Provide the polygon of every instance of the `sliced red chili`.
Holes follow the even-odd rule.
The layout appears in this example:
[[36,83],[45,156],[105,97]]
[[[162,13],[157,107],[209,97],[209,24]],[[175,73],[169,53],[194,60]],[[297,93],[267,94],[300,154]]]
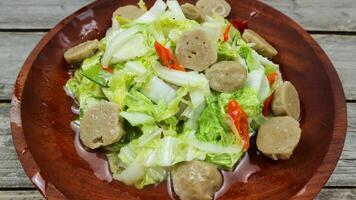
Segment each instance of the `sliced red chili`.
[[243,33],[246,28],[247,30],[248,26],[248,22],[247,20],[233,19],[234,20],[230,20],[230,22],[234,27],[240,31],[240,33]]
[[243,149],[246,150],[249,148],[250,143],[249,138],[249,134],[248,117],[241,107],[235,99],[233,99],[229,101],[227,108],[227,113],[231,118],[233,121],[235,126],[238,131],[238,133],[243,142]]
[[228,24],[224,32],[223,37],[223,42],[225,42],[229,40],[229,35],[231,28],[231,24]]
[[270,85],[273,85],[277,79],[279,75],[277,75],[279,74],[275,72],[267,76],[267,78],[269,82]]
[[265,100],[263,108],[262,113],[264,116],[268,116],[270,113],[270,109],[273,98],[273,94]]
[[113,69],[111,67],[107,66],[102,66],[102,68],[105,72],[106,71],[110,73],[113,73]]
[[156,41],[154,45],[156,52],[160,58],[160,59],[164,65],[172,69],[178,70],[181,71],[185,71],[185,68],[181,65],[179,63],[170,50],[158,42]]

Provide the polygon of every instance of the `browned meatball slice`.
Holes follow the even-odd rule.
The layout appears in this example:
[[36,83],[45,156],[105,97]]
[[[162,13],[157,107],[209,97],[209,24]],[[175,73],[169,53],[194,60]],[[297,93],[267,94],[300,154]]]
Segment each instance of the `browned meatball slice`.
[[184,14],[186,18],[191,19],[189,20],[194,20],[200,23],[204,22],[205,21],[205,17],[203,13],[200,9],[193,5],[189,3],[186,3],[181,6],[181,7]]
[[186,32],[181,36],[177,42],[176,49],[176,56],[180,64],[186,68],[191,69],[197,71],[202,71],[206,69],[211,65],[217,61],[217,51],[216,47],[212,41],[208,37],[206,33],[202,30],[195,30]]
[[197,0],[196,6],[201,9],[204,13],[206,15],[212,16],[215,14],[219,15],[223,17],[227,17],[230,14],[231,10],[231,6],[224,0],[199,0],[198,2]]
[[247,73],[245,68],[238,62],[234,61],[222,61],[215,64],[211,67],[205,71],[205,74],[208,80],[209,80],[209,84],[211,88],[219,92],[233,92],[243,86],[245,82],[247,77]]
[[277,55],[278,53],[276,49],[263,38],[258,34],[252,30],[248,29],[246,29],[243,34],[242,37],[246,42],[250,43],[254,43],[254,47],[253,45],[252,48],[262,55],[268,58],[271,58]]
[[272,108],[273,114],[277,115],[278,116],[290,116],[297,120],[299,119],[300,115],[300,105],[299,96],[297,91],[293,84],[288,81],[287,81],[283,83],[283,85],[276,89],[273,99],[272,104]]
[[64,53],[64,57],[66,61],[70,64],[74,64],[75,65],[79,64],[85,59],[91,56],[95,53],[98,48],[99,42],[98,40],[90,40],[76,46],[69,49]]
[[283,160],[288,160],[292,154],[294,150],[298,144],[301,136],[301,130],[299,126],[299,122],[292,118],[288,116],[282,117],[274,117],[269,119],[260,126],[258,133],[256,142],[258,150],[270,158],[274,160],[282,159]]
[[101,146],[106,146],[114,143],[118,141],[125,133],[123,129],[123,125],[121,123],[119,119],[119,109],[117,105],[113,103],[103,101],[89,108],[85,113],[83,117],[80,122],[80,138],[83,144],[91,149],[97,148]]
[[209,163],[202,161],[191,161],[189,162],[185,162],[181,164],[172,172],[173,186],[175,192],[181,200],[211,200],[215,192],[218,191],[222,184],[222,177],[220,173],[217,168],[213,165]]
[[113,16],[120,16],[124,18],[131,19],[129,20],[134,20],[138,18],[144,14],[146,12],[136,6],[132,5],[128,5],[126,6],[120,7],[114,12]]

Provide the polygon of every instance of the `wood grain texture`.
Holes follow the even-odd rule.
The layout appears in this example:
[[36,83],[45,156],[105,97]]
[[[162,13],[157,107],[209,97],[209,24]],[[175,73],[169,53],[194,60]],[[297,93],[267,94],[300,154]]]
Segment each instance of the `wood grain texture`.
[[301,24],[304,28],[308,30],[319,31],[356,31],[356,15],[355,8],[356,10],[356,5],[354,0],[337,0],[339,1],[331,0],[263,0],[261,1],[277,9]]
[[[32,184],[24,173],[22,168],[17,158],[12,142],[9,123],[9,114],[10,104],[0,104],[0,159],[2,163],[0,165],[0,188],[11,188],[32,187]],[[342,154],[339,162],[333,174],[328,181],[327,186],[331,187],[356,186],[356,125],[355,121],[356,117],[356,104],[350,103],[348,105],[348,110],[349,114],[348,119],[349,123],[347,137],[345,143],[344,150]]]
[[[266,3],[277,9],[295,20],[308,30],[321,31],[356,31],[356,12],[354,12],[356,5],[353,0],[338,0],[340,1],[330,0],[262,0],[262,2]],[[0,29],[48,29],[52,27],[65,17],[82,6],[92,1],[93,0],[53,0],[49,1],[33,0],[26,0],[8,1],[2,0],[0,3]]]
[[[324,188],[319,194],[316,200],[336,200],[334,199],[341,200],[354,200],[356,197],[356,189],[340,188]],[[30,190],[18,191],[19,190],[13,191],[9,190],[5,191],[0,191],[0,200],[43,200],[45,199],[38,191],[33,189],[34,190]]]
[[320,193],[316,199],[317,200],[354,200],[356,197],[356,189],[340,189],[342,188],[335,189],[337,188],[333,189],[324,188]]
[[[28,55],[40,39],[45,33],[34,33],[0,32],[0,59],[2,63],[0,66],[0,100],[6,100],[11,99],[12,89],[18,73]],[[0,7],[1,10],[1,4]]]
[[51,28],[68,15],[85,5],[93,0],[52,0],[48,1],[36,0],[18,0],[14,1],[2,0],[0,2],[0,29],[49,29]]
[[[356,189],[334,189],[324,188],[320,193],[316,199],[317,200],[336,200],[334,199],[341,200],[352,200],[356,198]],[[38,191],[33,190],[27,191],[28,190],[23,191],[19,190],[21,191],[0,191],[0,200],[44,200],[44,199]]]
[[356,78],[355,80],[356,69],[355,65],[356,61],[356,36],[334,35],[312,35],[315,39],[321,46],[328,55],[335,67],[338,73],[343,84],[344,89],[347,100],[356,100]]
[[32,190],[28,191],[24,190],[25,191],[0,191],[0,200],[43,200],[46,198],[43,198],[41,194],[37,191],[36,190]]
[[10,122],[9,118],[10,104],[0,104],[0,188],[10,188],[29,187],[33,187],[31,182],[25,174],[23,170],[19,160],[18,160],[12,140],[10,129]]
[[[18,33],[16,32],[0,32],[0,45],[0,53],[1,51],[0,58],[5,64],[0,65],[0,100],[6,100],[10,99],[12,92],[13,84],[20,69],[25,59],[37,43],[45,33],[39,32]],[[347,100],[356,100],[356,80],[353,75],[356,74],[356,69],[353,64],[356,63],[356,40],[356,36],[326,35],[318,35],[313,35],[313,36],[329,56],[337,70],[343,84]]]

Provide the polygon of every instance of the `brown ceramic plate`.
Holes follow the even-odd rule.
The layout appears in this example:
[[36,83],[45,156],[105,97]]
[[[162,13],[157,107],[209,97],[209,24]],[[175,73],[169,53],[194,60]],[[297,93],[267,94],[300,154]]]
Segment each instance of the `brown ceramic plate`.
[[[37,185],[49,199],[73,199],[77,200],[86,199],[168,199],[167,186],[164,184],[139,190],[124,185],[116,181],[109,183],[99,180],[94,174],[89,164],[77,155],[74,145],[74,134],[69,124],[75,117],[70,108],[73,102],[64,92],[63,87],[69,77],[68,73],[69,67],[63,59],[63,54],[66,49],[89,39],[100,38],[104,36],[106,30],[110,25],[111,15],[116,8],[128,4],[133,4],[136,0],[119,1],[101,0],[93,3],[79,10],[65,19],[49,32],[38,44],[25,62],[17,80],[12,101],[11,120],[12,133],[18,156],[26,173]],[[333,171],[338,160],[343,147],[347,122],[345,100],[342,86],[333,65],[318,44],[297,24],[283,14],[264,4],[253,0],[230,0],[232,12],[229,18],[249,18],[251,13],[256,13],[249,21],[249,27],[261,34],[277,48],[279,53],[275,61],[281,65],[281,70],[285,79],[294,83],[300,95],[302,106],[302,116],[301,125],[303,132],[300,143],[291,159],[287,161],[272,161],[258,154],[252,148],[249,153],[251,163],[258,166],[260,170],[250,175],[247,182],[237,182],[231,188],[221,199],[311,199],[317,195]],[[152,5],[153,1],[149,0],[147,4]]]

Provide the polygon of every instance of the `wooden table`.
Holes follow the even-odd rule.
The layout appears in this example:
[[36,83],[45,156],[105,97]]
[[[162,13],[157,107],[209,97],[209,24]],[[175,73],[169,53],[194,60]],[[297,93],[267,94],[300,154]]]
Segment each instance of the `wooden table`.
[[[0,199],[42,199],[41,195],[36,191],[28,178],[24,173],[16,155],[12,141],[9,118],[10,100],[15,79],[25,59],[35,45],[46,32],[63,18],[74,11],[90,2],[90,0],[0,0],[0,128]],[[356,32],[356,0],[262,0],[266,3],[281,11],[301,24],[320,44],[330,57],[337,70],[342,81],[346,95],[349,125],[344,149],[336,169],[326,185],[319,195],[317,199],[356,199],[356,120],[356,74]]]

